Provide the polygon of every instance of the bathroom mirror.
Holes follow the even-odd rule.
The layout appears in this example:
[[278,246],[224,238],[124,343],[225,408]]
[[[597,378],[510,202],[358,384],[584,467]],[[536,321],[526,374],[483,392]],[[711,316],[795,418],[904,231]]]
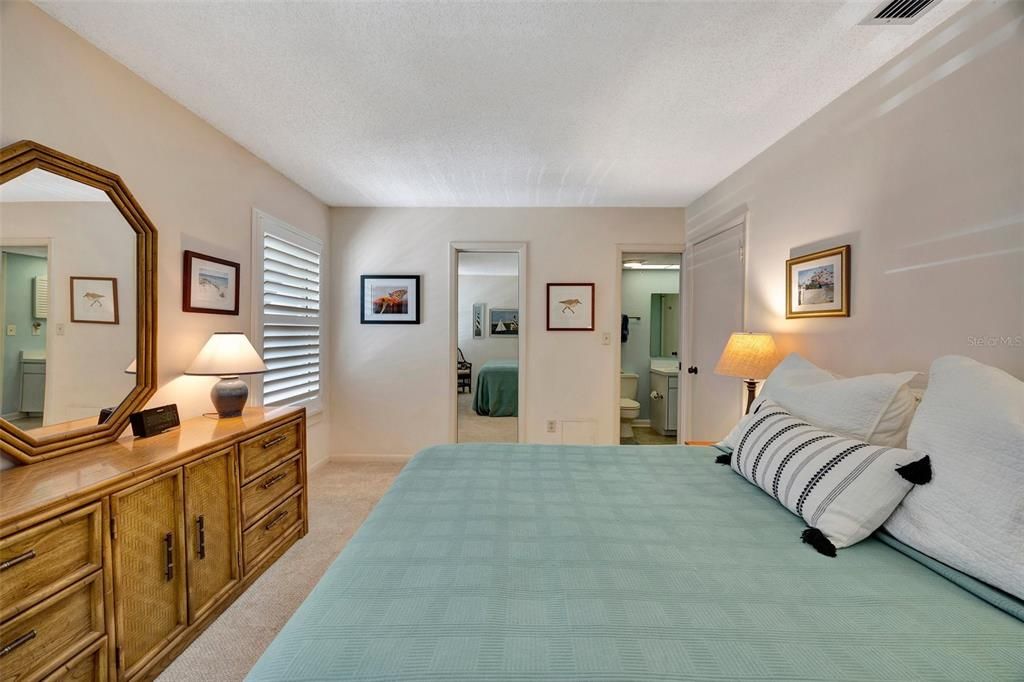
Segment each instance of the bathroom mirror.
[[678,330],[680,325],[679,314],[679,293],[653,293],[651,297],[651,315],[650,356],[654,358],[678,356],[679,346]]
[[25,463],[46,459],[116,438],[124,428],[129,414],[146,402],[154,386],[154,281],[155,231],[118,176],[37,144],[24,141],[3,149],[0,161],[0,333],[0,444],[4,452]]

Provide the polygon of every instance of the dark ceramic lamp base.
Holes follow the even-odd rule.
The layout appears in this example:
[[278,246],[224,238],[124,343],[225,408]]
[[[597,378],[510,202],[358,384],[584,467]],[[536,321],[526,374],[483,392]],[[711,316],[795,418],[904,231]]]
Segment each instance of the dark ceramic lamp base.
[[210,396],[214,406],[220,418],[240,416],[248,398],[248,385],[237,376],[223,377],[212,387]]

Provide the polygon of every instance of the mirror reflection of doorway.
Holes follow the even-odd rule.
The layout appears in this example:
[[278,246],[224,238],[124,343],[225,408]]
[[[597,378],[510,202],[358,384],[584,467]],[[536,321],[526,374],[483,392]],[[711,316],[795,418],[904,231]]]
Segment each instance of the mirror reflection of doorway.
[[0,351],[2,362],[0,369],[0,413],[6,420],[24,430],[42,427],[45,402],[47,323],[49,303],[49,279],[48,248],[44,246],[1,246],[0,251],[0,318],[3,322],[3,336]]
[[457,375],[457,443],[485,442],[518,442],[519,390],[520,305],[519,298],[519,255],[515,252],[496,252],[458,251],[457,256],[457,291],[456,304],[458,312]]

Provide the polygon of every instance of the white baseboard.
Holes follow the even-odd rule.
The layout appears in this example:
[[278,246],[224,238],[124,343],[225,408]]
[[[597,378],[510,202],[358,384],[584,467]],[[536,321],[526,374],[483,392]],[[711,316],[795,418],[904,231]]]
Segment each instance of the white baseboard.
[[632,421],[632,426],[639,427],[650,427],[651,423],[650,419],[636,419]]

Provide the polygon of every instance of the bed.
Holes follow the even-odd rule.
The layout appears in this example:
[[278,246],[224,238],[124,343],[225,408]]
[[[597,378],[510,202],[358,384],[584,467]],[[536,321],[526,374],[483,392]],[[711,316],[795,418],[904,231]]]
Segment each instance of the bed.
[[872,537],[828,559],[798,541],[803,522],[715,459],[716,449],[704,447],[582,447],[525,445],[440,446],[418,453],[249,674],[248,680],[639,680],[1024,680],[1024,609],[1018,601],[928,561],[892,539]]
[[476,389],[473,402],[473,409],[478,415],[496,417],[517,417],[518,401],[518,360],[512,360],[488,360],[479,370],[476,383]]

